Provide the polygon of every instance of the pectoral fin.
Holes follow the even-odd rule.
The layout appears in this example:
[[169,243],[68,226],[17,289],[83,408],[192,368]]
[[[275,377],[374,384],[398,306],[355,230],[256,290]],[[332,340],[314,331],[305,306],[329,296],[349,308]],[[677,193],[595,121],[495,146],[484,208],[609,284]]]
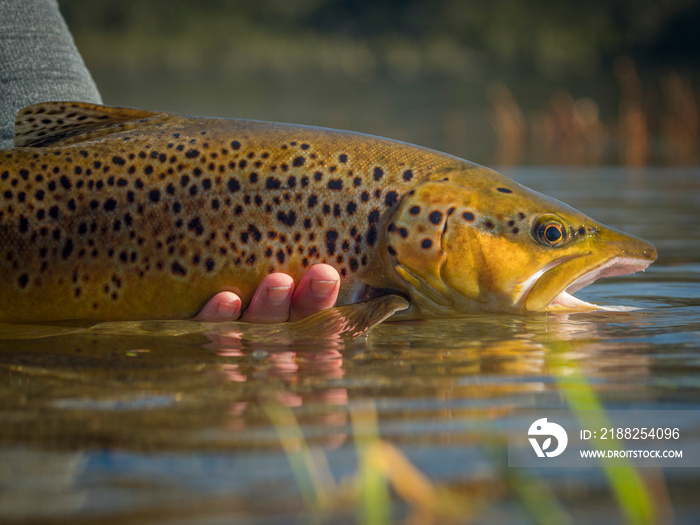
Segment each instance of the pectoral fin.
[[405,298],[395,295],[386,295],[374,299],[370,301],[327,309],[291,324],[290,329],[294,334],[302,334],[314,337],[325,337],[336,335],[350,339],[358,337],[364,334],[371,328],[388,318],[396,312],[409,308],[409,303]]

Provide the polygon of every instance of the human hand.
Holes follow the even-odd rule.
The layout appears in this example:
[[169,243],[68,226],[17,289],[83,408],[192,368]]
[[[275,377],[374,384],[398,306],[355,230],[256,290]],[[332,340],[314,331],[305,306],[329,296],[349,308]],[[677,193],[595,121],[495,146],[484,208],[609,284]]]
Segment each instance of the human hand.
[[338,273],[332,266],[325,264],[315,264],[306,271],[295,290],[295,284],[291,276],[283,273],[273,273],[265,277],[258,287],[248,307],[243,312],[241,299],[234,292],[220,292],[211,299],[194,319],[199,321],[212,322],[241,320],[254,323],[274,323],[298,320],[335,305],[339,291],[340,277]]

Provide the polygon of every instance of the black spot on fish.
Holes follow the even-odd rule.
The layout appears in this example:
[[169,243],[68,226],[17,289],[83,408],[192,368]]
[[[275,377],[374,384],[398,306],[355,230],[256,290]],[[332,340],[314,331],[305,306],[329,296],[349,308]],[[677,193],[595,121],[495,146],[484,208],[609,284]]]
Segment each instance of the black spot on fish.
[[207,258],[204,264],[204,266],[206,271],[209,272],[213,271],[215,264],[214,260],[211,258]]
[[258,228],[254,225],[249,223],[248,227],[248,231],[252,236],[254,240],[254,241],[258,242],[262,239],[262,235]]
[[437,225],[441,224],[442,218],[442,213],[438,211],[432,211],[429,216],[429,220],[432,224]]
[[153,203],[159,202],[160,198],[160,192],[158,189],[154,189],[149,192],[149,198]]
[[188,230],[192,231],[198,236],[202,235],[204,233],[204,229],[203,225],[202,225],[199,217],[196,217],[190,221],[187,226]]
[[409,209],[409,213],[414,216],[419,214],[421,210],[420,207],[421,206],[415,205]]
[[186,274],[186,269],[176,261],[174,262],[173,262],[171,266],[171,270],[173,274],[185,276]]
[[339,155],[339,161],[342,163],[346,163],[348,159],[348,155],[343,153]]
[[18,284],[20,288],[24,289],[28,285],[29,277],[27,274],[22,274],[18,279]]
[[[377,238],[377,231],[376,227],[373,223],[369,228],[368,230],[366,239],[369,246],[374,246],[375,243]],[[365,264],[364,261],[363,264]]]
[[368,215],[368,220],[369,224],[374,224],[378,222],[380,214],[378,209],[373,209]]
[[237,179],[233,178],[230,178],[227,184],[228,190],[233,193],[234,193],[240,190],[240,185]]
[[385,205],[389,207],[393,205],[397,202],[398,198],[398,193],[395,191],[388,191],[385,197]]
[[291,210],[286,214],[281,211],[277,213],[277,218],[279,222],[285,225],[289,226],[293,226],[296,221],[296,214]]
[[493,229],[495,225],[494,224],[491,220],[486,220],[484,223],[485,228],[488,229]]
[[330,230],[326,232],[325,241],[327,253],[330,255],[334,255],[336,248],[336,243],[338,236],[338,232],[334,230]]
[[373,176],[375,180],[375,181],[379,181],[383,176],[384,175],[384,171],[379,167],[375,167],[373,171]]
[[268,177],[266,181],[266,188],[269,189],[279,189],[281,186],[281,181],[273,177]]
[[60,182],[64,189],[70,189],[72,186],[72,184],[68,178],[65,175],[60,178]]
[[114,156],[112,159],[113,162],[118,165],[124,165],[125,163],[125,159],[119,156]]
[[497,190],[498,191],[502,193],[508,193],[506,194],[512,193],[512,190],[508,189],[509,188],[498,187]]
[[200,152],[196,149],[189,149],[185,154],[186,157],[189,158],[195,158],[200,155]]
[[331,190],[342,190],[342,180],[340,179],[330,179],[328,183],[328,188]]
[[471,212],[464,212],[462,215],[463,219],[468,222],[473,222],[475,219],[475,215]]
[[298,157],[294,158],[293,163],[292,163],[294,167],[298,167],[302,166],[305,162],[305,157],[301,156],[296,156]]
[[357,204],[352,201],[348,203],[346,207],[346,210],[349,215],[353,215],[356,211],[357,207]]
[[433,242],[431,239],[425,238],[427,239],[423,239],[421,243],[421,247],[425,249],[428,249],[432,247]]
[[395,256],[397,253],[395,249],[391,246],[388,246],[387,250],[390,255]]
[[406,170],[403,174],[403,179],[407,182],[413,179],[413,174],[411,170],[409,169],[410,170]]

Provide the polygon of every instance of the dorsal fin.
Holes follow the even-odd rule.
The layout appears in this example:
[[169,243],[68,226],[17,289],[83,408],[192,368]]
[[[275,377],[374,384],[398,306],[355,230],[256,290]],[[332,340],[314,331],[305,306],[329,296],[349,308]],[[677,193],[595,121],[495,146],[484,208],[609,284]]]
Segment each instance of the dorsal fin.
[[15,122],[15,134],[14,143],[15,147],[42,147],[59,144],[63,145],[110,134],[132,128],[146,120],[158,116],[170,117],[170,114],[142,110],[76,102],[46,102],[26,107],[18,112]]

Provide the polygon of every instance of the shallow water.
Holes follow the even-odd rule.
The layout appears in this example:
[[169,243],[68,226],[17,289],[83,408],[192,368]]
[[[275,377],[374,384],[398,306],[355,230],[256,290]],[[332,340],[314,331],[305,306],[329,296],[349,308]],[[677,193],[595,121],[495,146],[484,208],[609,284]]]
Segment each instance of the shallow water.
[[[567,202],[604,223],[651,240],[659,250],[659,261],[642,274],[603,280],[577,293],[578,298],[601,304],[636,306],[638,311],[525,316],[477,315],[460,319],[380,325],[366,337],[350,340],[296,340],[283,328],[227,326],[211,329],[192,323],[158,323],[139,325],[141,329],[90,331],[39,338],[0,339],[0,522],[22,522],[217,523],[357,522],[361,514],[348,486],[358,471],[356,445],[365,434],[357,422],[376,413],[380,438],[394,446],[437,487],[449,490],[472,509],[470,523],[532,523],[522,485],[543,487],[560,510],[577,522],[619,523],[623,517],[603,472],[595,469],[545,469],[529,472],[505,467],[507,411],[517,408],[566,408],[566,377],[582,373],[606,408],[700,409],[700,169],[518,168],[505,172],[527,186]],[[696,523],[700,515],[700,470],[691,468],[639,469],[666,520],[671,514],[677,523]],[[315,504],[291,463],[303,449],[298,435],[286,438],[287,452],[281,447],[279,433],[301,432],[312,452],[329,494],[324,507]],[[398,489],[392,492],[391,520],[427,520],[431,514]],[[692,412],[681,422],[689,449],[700,447],[700,412]]]

